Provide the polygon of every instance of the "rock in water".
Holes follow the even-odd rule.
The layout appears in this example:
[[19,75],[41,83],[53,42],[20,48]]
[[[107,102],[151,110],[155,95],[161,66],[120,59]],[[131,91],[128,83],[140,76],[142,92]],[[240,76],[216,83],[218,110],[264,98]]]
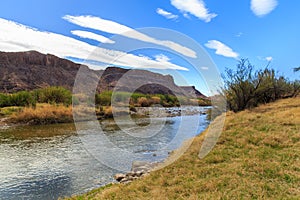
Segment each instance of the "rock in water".
[[115,180],[119,181],[119,182],[123,180],[121,179],[123,179],[127,176],[124,174],[119,173],[114,176]]

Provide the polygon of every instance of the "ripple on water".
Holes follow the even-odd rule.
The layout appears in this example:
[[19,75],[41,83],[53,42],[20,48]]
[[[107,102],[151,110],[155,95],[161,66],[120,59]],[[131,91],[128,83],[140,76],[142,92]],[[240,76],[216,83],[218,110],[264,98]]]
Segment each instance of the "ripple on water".
[[[60,197],[81,193],[103,185],[113,181],[113,175],[118,172],[103,165],[87,152],[84,145],[81,143],[80,136],[76,134],[74,125],[68,124],[57,125],[24,127],[16,127],[0,130],[0,199],[20,199],[24,198],[31,199],[56,199]],[[192,125],[198,117],[187,116],[190,123],[180,128],[184,132],[179,139],[175,137],[180,126],[181,117],[176,117],[168,118],[167,122],[161,131],[152,137],[141,138],[137,139],[119,129],[110,129],[107,133],[107,137],[112,141],[115,146],[140,155],[147,160],[152,161],[160,161],[168,156],[168,152],[180,146],[183,141],[197,134],[207,126],[205,118],[200,118],[201,122],[197,130]],[[127,127],[130,132],[137,131],[124,121],[124,127]],[[113,127],[116,126],[111,121],[103,122],[103,125],[108,124]],[[93,131],[89,134],[98,134]],[[113,154],[108,156],[113,158]]]

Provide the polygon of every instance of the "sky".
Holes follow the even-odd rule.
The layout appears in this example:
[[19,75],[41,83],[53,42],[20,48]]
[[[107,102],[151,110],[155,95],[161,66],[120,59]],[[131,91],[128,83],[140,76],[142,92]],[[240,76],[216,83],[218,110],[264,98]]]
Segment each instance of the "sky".
[[226,0],[222,1],[212,0],[114,0],[107,1],[99,0],[82,1],[78,0],[26,0],[2,0],[0,8],[0,51],[20,51],[35,50],[56,55],[76,62],[83,63],[94,69],[103,69],[108,66],[114,65],[127,68],[147,69],[165,74],[172,74],[175,78],[176,83],[182,85],[194,85],[202,92],[210,96],[213,91],[212,85],[217,85],[219,80],[217,76],[227,68],[234,68],[240,58],[247,58],[258,69],[263,69],[268,65],[292,80],[298,79],[299,75],[293,72],[292,68],[300,66],[300,11],[300,1],[293,0],[245,0],[241,1],[233,0]]

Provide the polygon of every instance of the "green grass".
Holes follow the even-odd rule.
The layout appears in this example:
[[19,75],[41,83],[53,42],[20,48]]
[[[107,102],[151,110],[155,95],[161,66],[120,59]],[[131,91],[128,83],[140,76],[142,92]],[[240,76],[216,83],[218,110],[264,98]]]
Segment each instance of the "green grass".
[[97,189],[83,195],[73,197],[70,199],[231,199],[300,199],[300,98],[290,99],[280,100],[274,103],[263,105],[257,108],[236,113],[229,112],[227,115],[223,133],[220,137],[216,146],[206,157],[200,160],[198,154],[206,132],[196,138],[188,150],[182,157],[172,164],[160,170],[152,172],[151,175],[135,181],[127,185],[117,184],[112,184],[103,188]]
[[22,110],[22,107],[16,106],[12,106],[8,107],[0,108],[0,117],[7,117],[12,115],[13,114]]

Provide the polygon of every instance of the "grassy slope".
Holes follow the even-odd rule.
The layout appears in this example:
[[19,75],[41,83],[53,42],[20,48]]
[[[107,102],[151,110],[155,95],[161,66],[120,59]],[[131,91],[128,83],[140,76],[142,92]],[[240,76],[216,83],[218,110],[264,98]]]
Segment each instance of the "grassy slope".
[[205,158],[201,160],[197,157],[200,145],[203,140],[203,134],[195,139],[192,145],[189,149],[179,160],[165,168],[151,173],[151,175],[127,185],[116,184],[95,190],[82,196],[75,197],[72,199],[300,199],[300,98],[294,99],[285,99],[268,105],[264,105],[249,111],[244,111],[236,114],[232,113],[228,113],[224,130],[216,146]]

